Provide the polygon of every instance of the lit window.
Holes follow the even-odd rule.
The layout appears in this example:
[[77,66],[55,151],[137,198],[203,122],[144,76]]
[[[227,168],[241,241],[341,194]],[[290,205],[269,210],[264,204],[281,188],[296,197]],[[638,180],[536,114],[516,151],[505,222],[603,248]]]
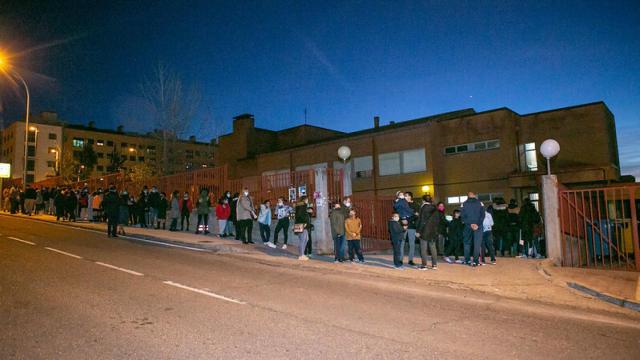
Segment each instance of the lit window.
[[450,204],[461,204],[465,202],[468,198],[468,196],[464,195],[460,195],[462,196],[457,196],[447,197],[447,203]]
[[96,140],[96,145],[99,146],[104,146],[104,140]]
[[540,211],[539,210],[539,202],[540,198],[539,197],[539,193],[535,193],[535,192],[533,193],[529,193],[529,198],[532,204],[535,206],[536,210]]
[[84,146],[84,139],[80,138],[73,138],[72,142],[72,146],[75,147],[80,148]]
[[536,147],[535,143],[527,143],[519,146],[520,166],[521,171],[526,172],[532,172],[538,170]]

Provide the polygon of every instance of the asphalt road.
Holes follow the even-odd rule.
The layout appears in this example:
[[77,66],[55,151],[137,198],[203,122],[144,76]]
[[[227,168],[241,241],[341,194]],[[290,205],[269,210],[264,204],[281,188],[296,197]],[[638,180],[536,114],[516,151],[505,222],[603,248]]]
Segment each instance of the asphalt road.
[[640,352],[640,324],[629,319],[507,299],[475,292],[423,284],[415,281],[343,273],[339,269],[313,270],[299,266],[257,262],[236,254],[213,254],[151,245],[119,239],[110,239],[99,233],[21,219],[0,216],[0,359],[105,359],[109,358],[164,359],[248,359],[436,358],[517,359],[564,358],[637,359]]

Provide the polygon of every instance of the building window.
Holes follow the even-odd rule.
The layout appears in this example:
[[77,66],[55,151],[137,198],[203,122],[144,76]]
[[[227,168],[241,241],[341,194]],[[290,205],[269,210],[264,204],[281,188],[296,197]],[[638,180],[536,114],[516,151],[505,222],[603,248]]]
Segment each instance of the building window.
[[533,172],[538,170],[536,147],[535,143],[527,143],[519,146],[520,168],[522,172]]
[[48,136],[49,140],[57,140],[57,134],[55,133],[49,133]]
[[72,142],[72,146],[78,148],[82,148],[84,145],[84,139],[82,138],[73,138]]
[[131,161],[135,161],[136,159],[136,157],[132,155],[130,156],[129,157],[130,162]]
[[139,156],[138,159],[139,162],[144,162],[145,158],[143,156]]
[[34,174],[27,174],[26,179],[27,179],[26,183],[33,183],[35,180],[35,178]]
[[124,142],[121,143],[121,148],[126,148],[128,147],[128,143]]
[[104,146],[104,140],[102,140],[98,139],[97,141],[96,139],[96,145],[99,146]]
[[100,152],[98,152],[97,155],[98,158],[104,158],[104,153]]
[[35,142],[36,136],[37,131],[35,130],[29,130],[28,133],[28,142]]
[[362,178],[371,177],[373,168],[373,160],[372,156],[364,156],[360,157],[353,157],[353,167],[354,173],[356,178]]
[[114,142],[112,141],[107,141],[107,146],[112,147],[114,146]]
[[104,170],[104,166],[102,165],[97,165],[96,170],[97,168],[97,171],[103,172]]
[[27,160],[27,171],[34,171],[35,169],[35,160]]
[[94,143],[94,139],[90,138],[89,139],[88,137],[87,142],[89,145],[93,145]]
[[55,168],[55,161],[47,161],[47,167],[51,168]]
[[502,193],[479,193],[477,196],[479,201],[493,203],[497,200],[496,199],[500,198],[504,199],[504,194]]
[[29,145],[27,149],[27,156],[31,157],[35,157],[36,153],[36,147],[33,145]]
[[539,197],[539,193],[535,192],[531,192],[533,193],[529,193],[529,198],[532,204],[535,206],[536,210],[540,211],[539,210],[539,203],[540,199]]
[[479,142],[445,147],[444,151],[445,155],[450,155],[460,153],[472,152],[489,150],[496,149],[500,147],[500,140],[489,140],[487,141],[483,141]]
[[468,198],[466,195],[462,195],[460,196],[455,196],[447,197],[447,203],[450,204],[461,204],[465,202]]
[[380,154],[379,157],[379,174],[383,176],[387,175],[404,174],[426,171],[426,162],[425,151],[424,147],[419,149],[415,149],[399,152]]

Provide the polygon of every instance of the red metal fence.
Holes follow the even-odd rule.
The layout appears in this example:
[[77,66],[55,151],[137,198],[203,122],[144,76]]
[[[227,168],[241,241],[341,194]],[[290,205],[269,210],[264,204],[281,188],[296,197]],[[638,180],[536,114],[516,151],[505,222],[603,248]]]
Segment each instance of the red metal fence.
[[640,185],[575,190],[563,189],[559,192],[563,259],[563,266],[582,267],[605,269],[640,271],[640,250],[638,221],[640,206]]
[[388,222],[393,212],[393,201],[390,199],[360,199],[352,198],[352,204],[358,213],[363,225],[362,236],[362,246],[365,251],[388,250],[392,248],[388,231]]

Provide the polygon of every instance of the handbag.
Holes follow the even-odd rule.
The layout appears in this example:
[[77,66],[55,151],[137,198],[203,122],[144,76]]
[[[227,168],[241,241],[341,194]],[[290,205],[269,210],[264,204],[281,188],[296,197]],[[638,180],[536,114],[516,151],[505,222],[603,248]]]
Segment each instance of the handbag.
[[302,223],[295,223],[293,227],[293,232],[296,234],[302,233],[305,230],[306,224]]

